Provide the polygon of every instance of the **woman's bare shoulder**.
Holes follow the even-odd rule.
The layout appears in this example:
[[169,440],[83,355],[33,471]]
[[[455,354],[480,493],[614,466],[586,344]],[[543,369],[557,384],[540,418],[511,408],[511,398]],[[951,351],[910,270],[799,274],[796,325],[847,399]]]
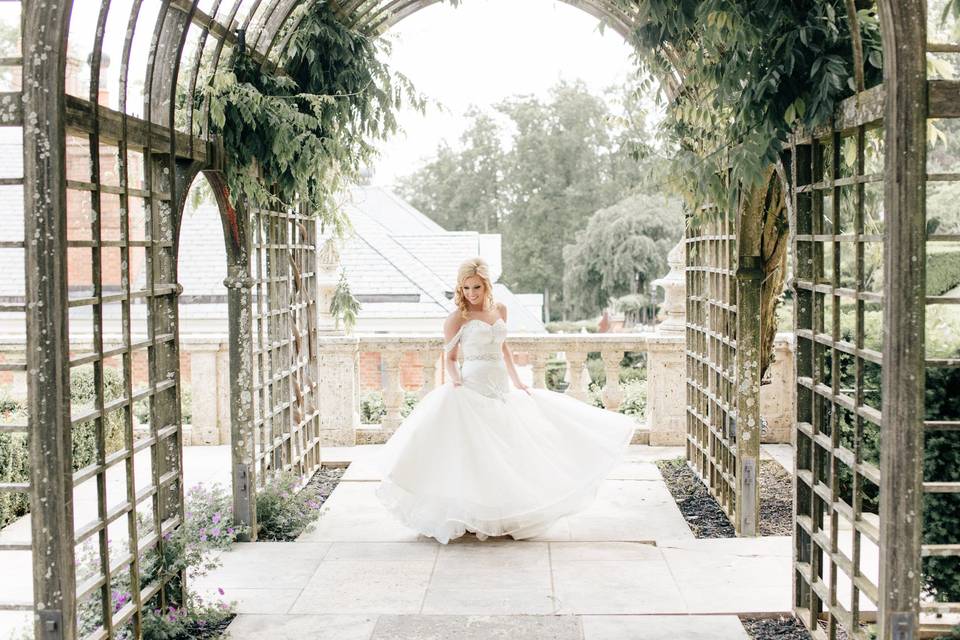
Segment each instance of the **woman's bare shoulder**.
[[462,312],[458,309],[450,313],[444,321],[444,331],[447,333],[454,333],[459,330],[466,320],[463,317]]

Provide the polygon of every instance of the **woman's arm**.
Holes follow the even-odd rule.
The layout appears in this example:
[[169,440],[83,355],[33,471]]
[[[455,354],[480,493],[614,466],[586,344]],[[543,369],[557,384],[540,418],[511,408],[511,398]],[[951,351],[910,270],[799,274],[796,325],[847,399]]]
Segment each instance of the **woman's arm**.
[[[512,352],[507,343],[505,341],[502,346],[502,352],[505,364],[510,378],[515,386],[519,389],[529,393],[528,387],[520,380],[516,370]],[[507,319],[507,310],[505,305],[498,303],[497,309],[501,317],[505,323]]]
[[[460,386],[462,383],[457,357],[459,352],[459,342],[449,351],[444,354],[444,367],[449,380],[456,386]],[[458,311],[448,317],[444,324],[444,333],[445,345],[452,341],[459,331],[463,323],[463,319]]]

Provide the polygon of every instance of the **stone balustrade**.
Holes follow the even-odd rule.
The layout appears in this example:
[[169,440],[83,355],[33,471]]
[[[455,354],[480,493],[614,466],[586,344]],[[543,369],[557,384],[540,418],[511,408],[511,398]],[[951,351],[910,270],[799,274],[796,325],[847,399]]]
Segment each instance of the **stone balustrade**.
[[[442,340],[439,335],[406,334],[343,336],[339,334],[320,338],[320,373],[323,389],[320,411],[323,444],[343,446],[358,443],[377,443],[386,441],[401,422],[405,393],[411,389],[402,384],[401,365],[414,357],[422,367],[420,385],[417,391],[421,397],[443,381]],[[648,358],[648,388],[661,394],[670,389],[678,397],[673,402],[659,402],[649,395],[646,425],[640,423],[634,441],[661,444],[681,444],[684,438],[683,371],[683,337],[647,333],[620,333],[584,334],[522,334],[509,337],[508,343],[520,362],[518,370],[534,388],[546,388],[547,363],[556,357],[567,363],[567,394],[584,401],[589,401],[589,376],[586,365],[589,353],[600,352],[607,380],[619,382],[605,385],[600,395],[606,409],[616,411],[624,398],[619,383],[620,362],[626,352],[645,352]],[[360,425],[360,353],[380,353],[382,375],[380,384],[386,413],[379,425]]]

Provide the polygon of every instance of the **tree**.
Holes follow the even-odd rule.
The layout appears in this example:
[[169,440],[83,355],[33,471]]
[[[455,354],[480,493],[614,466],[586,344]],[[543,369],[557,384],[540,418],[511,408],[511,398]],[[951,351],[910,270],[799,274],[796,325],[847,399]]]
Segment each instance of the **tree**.
[[494,117],[475,108],[466,113],[471,123],[462,137],[459,151],[441,144],[433,161],[400,182],[400,192],[415,206],[447,229],[503,233],[504,282],[518,290],[550,292],[550,309],[563,309],[563,246],[572,243],[594,212],[618,201],[645,184],[652,167],[640,162],[649,155],[644,113],[639,107],[640,96],[634,83],[602,96],[593,95],[582,82],[559,82],[545,100],[532,96],[513,96],[494,107],[509,120],[510,142],[503,148],[504,130]]
[[485,233],[494,233],[499,229],[503,210],[502,189],[504,154],[501,141],[502,131],[492,116],[473,107],[464,115],[472,123],[460,138],[461,150],[456,152],[444,142],[438,147],[435,159],[413,174],[400,180],[399,191],[408,201],[443,227],[452,230],[476,230]]
[[549,291],[551,309],[563,309],[563,247],[572,242],[594,212],[619,200],[636,186],[637,174],[621,170],[627,162],[636,163],[614,138],[616,131],[610,108],[602,98],[590,94],[582,82],[570,83],[561,82],[551,90],[549,103],[531,97],[514,98],[498,105],[498,109],[510,117],[516,129],[511,150],[507,155],[505,173],[508,215],[504,227],[504,281],[520,290]]
[[629,294],[644,293],[652,280],[665,274],[667,270],[666,256],[682,235],[684,218],[680,201],[659,195],[636,194],[592,215],[585,229],[576,235],[575,242],[564,247],[564,300],[568,309],[577,317],[591,316],[606,307],[611,298]]

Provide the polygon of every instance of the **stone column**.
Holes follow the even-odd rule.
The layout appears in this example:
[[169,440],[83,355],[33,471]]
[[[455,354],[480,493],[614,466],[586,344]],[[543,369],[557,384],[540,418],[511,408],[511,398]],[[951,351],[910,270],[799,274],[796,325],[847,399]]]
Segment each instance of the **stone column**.
[[381,353],[384,362],[383,391],[383,397],[386,413],[382,421],[382,427],[387,437],[398,427],[402,419],[400,414],[404,399],[404,391],[402,386],[400,365],[403,354],[401,351],[386,351]]
[[601,355],[604,366],[606,381],[602,394],[602,398],[606,409],[613,411],[617,411],[623,399],[623,392],[620,386],[620,363],[623,358],[623,351],[604,351]]
[[647,339],[648,368],[646,417],[650,436],[650,444],[655,446],[680,445],[685,442],[686,405],[685,348],[685,338],[681,335],[662,335],[655,333],[649,335]]
[[216,354],[217,366],[217,421],[219,433],[219,444],[226,444],[230,442],[231,427],[230,418],[230,376],[229,343],[220,343]]
[[684,335],[685,331],[686,309],[685,280],[685,243],[682,238],[678,243],[668,254],[667,259],[670,270],[666,276],[653,281],[654,285],[663,289],[665,294],[664,302],[660,305],[659,324],[656,329],[657,333],[674,334]]
[[324,241],[317,255],[317,303],[318,329],[321,334],[342,333],[342,329],[336,330],[333,316],[329,312],[331,302],[334,292],[339,281],[339,251],[335,239],[331,237]]
[[318,407],[320,414],[321,446],[352,446],[356,444],[356,431],[360,424],[359,409],[359,357],[356,338],[346,337],[323,336],[319,340],[319,379],[321,391],[318,396]]
[[422,385],[419,392],[421,398],[435,388],[436,383],[438,356],[436,352],[431,350],[427,350],[419,354],[422,365]]
[[530,355],[532,370],[532,384],[534,388],[541,389],[546,388],[545,379],[546,367],[546,363],[548,359],[548,353],[537,351]]
[[776,336],[774,343],[774,359],[768,371],[769,383],[760,387],[760,415],[766,422],[766,429],[761,431],[761,443],[791,443],[793,434],[793,409],[795,405],[796,389],[794,362],[794,346],[792,333],[781,333]]
[[661,306],[660,323],[654,333],[648,334],[647,340],[648,368],[646,419],[650,435],[650,444],[656,446],[679,445],[684,444],[686,437],[685,304],[685,246],[683,238],[668,254],[669,273],[653,283],[664,289],[665,299]]
[[569,351],[565,353],[567,364],[567,373],[569,384],[566,393],[582,401],[588,401],[588,395],[589,375],[585,368],[585,364],[587,357],[586,352],[573,352]]
[[192,417],[191,424],[192,428],[191,445],[221,445],[219,425],[218,402],[219,398],[218,381],[218,360],[219,342],[209,344],[193,344],[188,347],[190,358],[191,403]]

